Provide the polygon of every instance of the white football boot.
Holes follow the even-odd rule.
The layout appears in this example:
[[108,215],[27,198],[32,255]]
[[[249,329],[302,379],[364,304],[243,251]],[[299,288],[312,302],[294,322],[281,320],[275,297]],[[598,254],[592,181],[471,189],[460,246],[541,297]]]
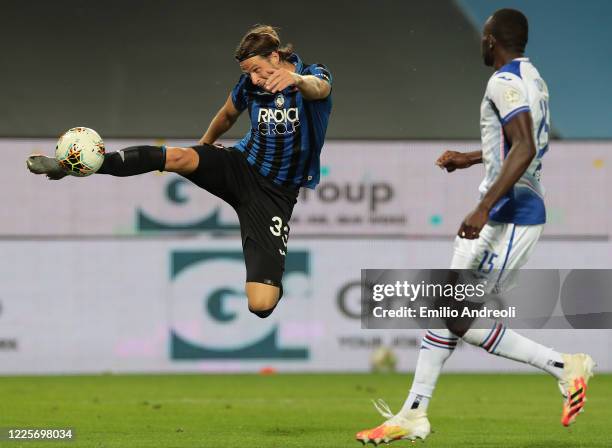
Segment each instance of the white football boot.
[[583,412],[583,408],[586,401],[586,394],[588,381],[593,375],[595,363],[589,354],[579,354],[563,354],[562,357],[564,364],[563,375],[558,384],[564,399],[561,420],[562,425],[567,427],[574,422],[579,413]]
[[414,441],[417,439],[424,439],[431,433],[431,428],[426,413],[417,409],[408,411],[407,415],[394,415],[387,404],[380,398],[377,402],[373,401],[374,406],[381,415],[388,419],[380,425],[374,428],[361,431],[356,434],[356,439],[364,444],[371,442],[376,446],[381,443],[387,443],[403,439]]

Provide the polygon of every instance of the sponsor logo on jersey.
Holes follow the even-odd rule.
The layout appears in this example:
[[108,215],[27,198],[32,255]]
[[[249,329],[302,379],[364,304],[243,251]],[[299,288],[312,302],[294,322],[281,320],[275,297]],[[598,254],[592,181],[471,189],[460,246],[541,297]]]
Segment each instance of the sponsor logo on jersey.
[[285,101],[284,96],[281,94],[280,94],[276,96],[275,101],[275,105],[277,109],[281,109],[284,105]]
[[[258,112],[258,130],[260,134],[268,136],[283,135],[287,135],[295,133],[300,124],[299,117],[299,111],[297,107],[291,108],[279,108],[275,109],[271,108],[260,108]],[[274,103],[278,106],[278,96]]]

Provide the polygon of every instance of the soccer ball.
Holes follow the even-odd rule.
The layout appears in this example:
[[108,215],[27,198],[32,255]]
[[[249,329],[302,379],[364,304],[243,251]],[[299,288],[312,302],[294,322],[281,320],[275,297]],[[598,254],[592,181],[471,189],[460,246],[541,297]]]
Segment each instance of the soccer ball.
[[99,170],[103,163],[105,151],[103,140],[97,132],[91,129],[84,127],[76,127],[69,130],[62,135],[57,142],[55,155],[56,159],[60,164],[69,174],[81,177],[88,176]]

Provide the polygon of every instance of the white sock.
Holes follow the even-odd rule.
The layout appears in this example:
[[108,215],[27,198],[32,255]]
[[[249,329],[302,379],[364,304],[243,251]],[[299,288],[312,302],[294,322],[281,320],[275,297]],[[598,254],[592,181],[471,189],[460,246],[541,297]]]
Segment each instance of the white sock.
[[491,321],[491,328],[486,330],[480,329],[470,329],[463,335],[463,340],[473,345],[479,346],[486,350],[490,353],[510,359],[526,363],[538,368],[560,379],[563,371],[563,362],[561,354],[548,347],[535,342],[521,335],[499,323]]
[[422,340],[414,378],[408,397],[398,414],[406,416],[408,411],[415,409],[426,411],[436,385],[440,373],[445,362],[453,352],[459,339],[448,330],[443,330],[428,330]]

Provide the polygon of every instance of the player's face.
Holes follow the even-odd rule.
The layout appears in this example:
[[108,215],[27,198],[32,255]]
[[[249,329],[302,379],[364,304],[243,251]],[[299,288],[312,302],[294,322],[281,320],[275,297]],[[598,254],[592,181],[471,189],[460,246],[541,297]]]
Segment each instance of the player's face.
[[270,75],[270,71],[274,70],[279,68],[280,61],[277,53],[272,53],[269,57],[255,56],[241,62],[240,66],[243,72],[249,75],[252,83],[262,88]]
[[494,60],[493,50],[494,42],[494,38],[492,34],[492,18],[490,17],[485,23],[483,30],[483,33],[481,41],[481,52],[483,59],[484,64],[487,66],[493,66]]

